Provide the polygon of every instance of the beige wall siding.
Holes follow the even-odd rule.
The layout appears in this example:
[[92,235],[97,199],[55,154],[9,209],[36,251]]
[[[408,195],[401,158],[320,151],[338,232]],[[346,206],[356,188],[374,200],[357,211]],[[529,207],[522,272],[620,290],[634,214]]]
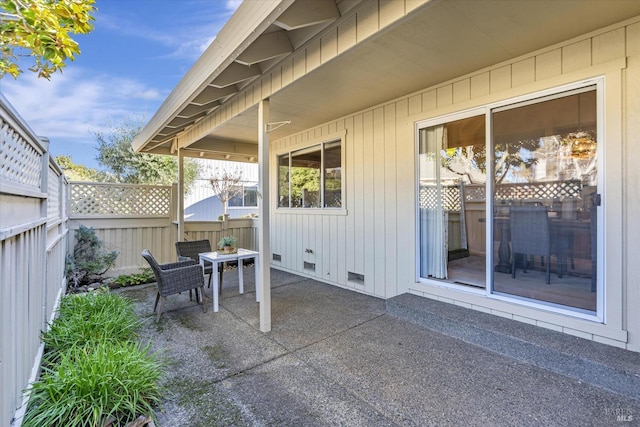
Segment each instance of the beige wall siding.
[[[405,101],[400,101],[400,107],[394,103],[357,114],[287,139],[275,142],[273,152],[282,153],[294,148],[330,140],[339,132],[347,131],[342,143],[345,154],[344,176],[345,196],[343,202],[346,212],[327,209],[314,211],[279,209],[273,204],[274,211],[271,238],[273,253],[282,255],[282,261],[272,263],[276,266],[381,297],[397,295],[397,260],[415,256],[414,239],[398,239],[399,220],[412,215],[413,197],[404,197],[408,207],[401,207],[398,202],[401,197],[398,188],[398,162],[409,161],[402,165],[402,175],[409,171],[409,179],[413,178],[413,155],[406,156],[406,149],[413,151],[413,142],[397,144],[398,135],[397,124],[399,117],[406,117]],[[348,272],[365,275],[364,284],[348,281]],[[315,272],[304,269],[304,261],[317,264]],[[272,170],[277,170],[276,159],[272,156]],[[273,184],[271,192],[277,195],[277,187]],[[412,194],[413,182],[407,188]],[[312,254],[306,253],[305,249],[312,249]],[[277,182],[274,175],[272,183]]]
[[[334,131],[345,129],[345,162],[343,172],[346,194],[344,202],[346,213],[280,209],[273,205],[272,234],[272,251],[282,255],[282,261],[272,265],[381,297],[390,297],[403,292],[410,292],[501,315],[617,346],[640,350],[640,320],[633,308],[640,306],[639,267],[636,261],[640,237],[637,213],[640,209],[639,173],[640,155],[634,135],[640,134],[640,30],[638,18],[515,59],[354,114],[279,141],[272,143],[272,170],[276,171],[275,155],[326,138]],[[606,325],[570,318],[476,295],[416,283],[415,158],[414,122],[488,104],[598,76],[606,76],[605,158],[606,238],[607,269],[606,276]],[[346,49],[350,35],[353,44],[358,36],[355,20],[348,25],[345,21],[338,29],[338,52]],[[365,274],[364,286],[348,282],[347,272]],[[316,262],[316,273],[304,270],[303,261]],[[271,181],[273,194],[277,194],[275,171]],[[312,258],[303,251],[314,244]]]

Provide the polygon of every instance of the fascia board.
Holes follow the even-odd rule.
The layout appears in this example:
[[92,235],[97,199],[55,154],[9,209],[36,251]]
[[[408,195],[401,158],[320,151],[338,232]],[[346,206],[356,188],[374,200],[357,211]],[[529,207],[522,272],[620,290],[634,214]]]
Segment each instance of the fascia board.
[[132,143],[134,150],[139,151],[187,105],[189,101],[193,98],[221,73],[274,22],[276,18],[297,0],[261,0],[259,1],[244,1],[217,35],[215,39],[172,91]]

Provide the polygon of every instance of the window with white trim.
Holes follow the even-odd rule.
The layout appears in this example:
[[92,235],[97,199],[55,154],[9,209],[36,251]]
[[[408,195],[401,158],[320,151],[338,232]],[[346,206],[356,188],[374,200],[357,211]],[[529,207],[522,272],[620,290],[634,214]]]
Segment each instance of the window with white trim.
[[342,157],[341,140],[334,140],[329,142],[314,145],[288,152],[278,156],[278,207],[283,208],[342,208],[342,189],[344,188],[342,180]]
[[238,208],[245,207],[257,207],[257,184],[253,184],[251,185],[243,185],[242,190],[239,190],[234,196],[229,199],[227,203],[228,207],[234,207]]

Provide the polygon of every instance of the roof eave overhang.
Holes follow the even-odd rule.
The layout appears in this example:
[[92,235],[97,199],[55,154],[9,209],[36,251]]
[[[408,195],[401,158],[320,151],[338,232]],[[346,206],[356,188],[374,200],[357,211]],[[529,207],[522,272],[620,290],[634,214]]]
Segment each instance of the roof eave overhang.
[[[135,138],[132,145],[136,152],[145,151],[150,146],[158,145],[176,137],[182,130],[219,106],[215,101],[207,101],[211,108],[204,108],[193,116],[180,118],[178,114],[186,108],[192,100],[218,78],[224,79],[225,74],[230,76],[230,68],[243,51],[253,43],[295,0],[263,0],[255,2],[243,2],[218,34],[215,39],[178,84],[139,134]],[[229,93],[230,83],[222,87],[212,86],[229,96],[236,92]],[[171,132],[171,122],[181,122],[176,124],[174,133]],[[163,136],[159,132],[166,132]]]

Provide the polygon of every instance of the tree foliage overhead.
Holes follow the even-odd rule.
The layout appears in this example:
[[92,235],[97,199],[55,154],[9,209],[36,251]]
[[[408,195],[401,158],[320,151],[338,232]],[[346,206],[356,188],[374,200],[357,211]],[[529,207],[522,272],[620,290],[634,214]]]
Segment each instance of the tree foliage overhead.
[[91,181],[96,182],[103,181],[103,174],[95,169],[79,164],[73,162],[72,156],[68,155],[55,156],[56,162],[63,171],[68,180],[73,181]]
[[64,68],[67,60],[74,60],[76,54],[81,53],[78,44],[69,34],[88,34],[93,28],[92,23],[96,9],[94,5],[95,0],[0,0],[0,78],[6,74],[16,78],[23,72],[18,63],[19,56],[32,56],[35,62],[28,70],[38,73],[38,77],[50,79],[51,74]]
[[[177,181],[178,173],[177,158],[168,156],[143,153],[137,153],[133,150],[132,142],[144,125],[142,119],[129,118],[119,124],[113,125],[106,131],[99,131],[94,133],[98,143],[98,155],[96,159],[106,170],[105,181],[112,182],[139,184],[170,185]],[[184,174],[185,188],[189,190],[198,173],[198,165],[190,159],[184,159]]]

